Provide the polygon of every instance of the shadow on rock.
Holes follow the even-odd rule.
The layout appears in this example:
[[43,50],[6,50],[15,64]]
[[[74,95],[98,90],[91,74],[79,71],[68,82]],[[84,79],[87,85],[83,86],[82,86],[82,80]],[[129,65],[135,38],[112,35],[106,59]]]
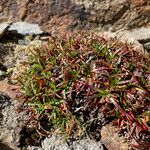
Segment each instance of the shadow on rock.
[[0,142],[0,150],[15,150],[11,148],[3,143]]

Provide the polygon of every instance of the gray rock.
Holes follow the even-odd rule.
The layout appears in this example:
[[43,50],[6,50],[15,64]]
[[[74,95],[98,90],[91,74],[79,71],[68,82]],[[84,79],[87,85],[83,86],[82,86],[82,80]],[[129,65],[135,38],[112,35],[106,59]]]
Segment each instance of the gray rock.
[[129,31],[124,31],[122,32],[137,40],[140,42],[144,43],[145,42],[150,42],[150,27],[145,28],[147,27],[143,27]]
[[0,70],[0,80],[1,78],[1,77],[6,75],[6,73],[4,71]]
[[87,139],[82,139],[84,140],[77,141],[73,144],[74,150],[84,150],[82,149],[89,150],[104,150],[104,148],[101,142],[97,142],[93,140]]
[[4,35],[9,27],[10,27],[11,23],[12,22],[8,23],[10,22],[3,22],[5,23],[1,23],[0,26],[0,38]]
[[[18,107],[18,101],[11,98],[1,93],[0,94],[0,141],[5,144],[6,144],[12,148],[16,150],[19,150],[19,148],[17,148],[17,145],[20,137],[19,132],[20,132],[22,127],[24,124],[28,119],[26,112],[17,113],[16,111]],[[0,144],[0,150],[1,148],[1,142]]]
[[35,147],[31,147],[27,149],[32,150],[104,150],[104,148],[101,142],[97,142],[93,140],[89,139],[84,139],[75,141],[69,145],[65,142],[64,142],[62,138],[57,136],[57,137],[53,135],[52,137],[48,138],[47,138],[43,141],[42,146],[41,148]]
[[11,54],[13,51],[13,46],[11,45],[4,44],[0,43],[0,63],[5,66],[5,62],[8,63],[7,61],[9,60],[5,60],[6,57],[11,55]]
[[0,109],[3,109],[11,104],[10,99],[9,97],[0,93]]
[[25,45],[29,44],[29,42],[25,40],[19,39],[18,42],[19,45]]
[[32,24],[25,22],[16,22],[12,24],[8,30],[10,32],[15,34],[28,35],[38,35],[43,33],[43,32],[40,28],[38,24]]
[[149,52],[150,52],[150,42],[143,44],[144,48]]

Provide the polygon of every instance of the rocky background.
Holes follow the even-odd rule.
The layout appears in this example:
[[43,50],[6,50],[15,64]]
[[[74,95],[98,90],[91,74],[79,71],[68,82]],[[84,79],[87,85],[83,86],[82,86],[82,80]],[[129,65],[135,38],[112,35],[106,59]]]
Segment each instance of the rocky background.
[[[20,149],[16,147],[20,144],[21,135],[20,135],[27,119],[26,112],[18,114],[16,110],[18,103],[15,97],[19,95],[18,91],[19,87],[15,85],[17,76],[23,69],[21,64],[27,60],[28,50],[34,46],[39,46],[42,44],[47,42],[50,34],[61,34],[69,31],[86,30],[90,30],[103,31],[101,36],[110,37],[121,36],[120,40],[126,41],[134,43],[134,48],[144,52],[150,51],[150,0],[0,0],[0,93],[0,150],[5,150],[10,148],[15,150]],[[70,150],[75,149],[81,150],[85,149],[90,150],[102,150],[106,148],[112,150],[128,150],[128,145],[127,141],[118,135],[119,131],[110,124],[102,128],[101,133],[102,137],[100,142],[89,141],[89,139],[72,143],[70,148],[67,143],[60,143],[62,141],[53,137],[43,140],[41,148],[37,147],[32,142],[32,146],[27,148],[32,150],[37,149],[39,150],[58,149]],[[30,131],[24,132],[29,136],[31,136]]]
[[26,21],[32,23],[37,23],[41,26],[44,31],[51,32],[61,31],[82,29],[83,30],[99,28],[98,29],[115,31],[121,29],[131,29],[144,26],[150,26],[150,0],[0,0],[0,22],[11,21]]

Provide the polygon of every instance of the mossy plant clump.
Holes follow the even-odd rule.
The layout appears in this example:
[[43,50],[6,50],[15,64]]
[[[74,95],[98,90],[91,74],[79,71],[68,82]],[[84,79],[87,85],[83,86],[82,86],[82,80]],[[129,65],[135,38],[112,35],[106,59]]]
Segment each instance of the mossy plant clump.
[[149,135],[150,119],[150,60],[138,52],[133,50],[132,44],[124,44],[115,38],[108,41],[94,33],[78,33],[76,34],[68,35],[64,38],[51,37],[49,44],[36,49],[32,50],[32,54],[29,59],[28,68],[26,72],[21,76],[19,80],[22,84],[23,98],[26,105],[30,112],[30,123],[43,137],[54,132],[58,132],[74,138],[78,138],[87,135],[98,140],[100,139],[100,128],[106,123],[112,121],[119,126],[122,132],[127,132],[130,137],[134,137],[139,144],[140,145],[148,146],[150,139]]

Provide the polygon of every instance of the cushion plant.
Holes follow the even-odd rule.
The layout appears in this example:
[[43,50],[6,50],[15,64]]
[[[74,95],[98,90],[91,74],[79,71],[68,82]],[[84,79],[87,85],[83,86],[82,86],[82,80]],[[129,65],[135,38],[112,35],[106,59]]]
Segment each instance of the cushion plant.
[[[149,142],[150,110],[150,59],[139,52],[133,50],[133,45],[128,43],[123,43],[116,39],[110,39],[109,41],[99,36],[95,33],[79,33],[75,34],[69,35],[64,38],[51,37],[48,44],[34,50],[29,58],[28,68],[26,72],[21,76],[19,81],[22,83],[22,91],[24,95],[23,99],[24,99],[30,112],[30,124],[37,129],[38,133],[44,136],[51,134],[55,131],[65,134],[69,137],[80,138],[87,135],[98,140],[100,139],[100,128],[105,124],[111,121],[113,121],[115,125],[119,126],[122,132],[126,132],[140,144],[148,147]],[[144,140],[141,140],[143,136],[145,136]]]

